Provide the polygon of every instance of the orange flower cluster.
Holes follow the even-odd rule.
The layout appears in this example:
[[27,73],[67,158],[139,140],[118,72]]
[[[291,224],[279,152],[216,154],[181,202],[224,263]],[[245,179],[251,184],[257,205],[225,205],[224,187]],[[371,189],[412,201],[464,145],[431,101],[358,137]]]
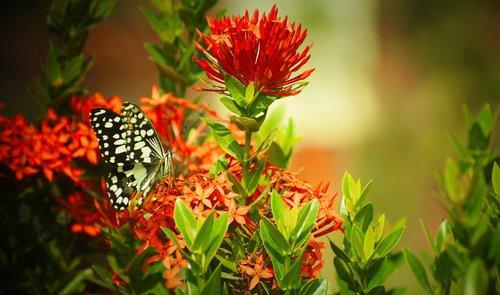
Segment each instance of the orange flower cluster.
[[[237,234],[245,233],[249,239],[257,230],[256,215],[250,216],[251,206],[239,205],[238,195],[230,190],[233,184],[229,182],[224,174],[214,177],[205,172],[200,172],[184,178],[182,175],[173,180],[167,179],[160,183],[141,208],[132,210],[130,217],[127,212],[123,214],[129,217],[128,222],[137,238],[143,241],[138,253],[149,247],[155,248],[159,254],[146,262],[151,263],[157,261],[171,261],[166,265],[173,266],[173,261],[177,261],[177,266],[187,262],[179,262],[174,254],[177,247],[163,235],[161,228],[165,227],[175,231],[175,224],[173,218],[174,205],[177,198],[181,199],[192,208],[192,212],[196,215],[207,216],[214,210],[219,216],[229,211],[230,217],[230,224],[226,236],[231,239],[237,239]],[[324,264],[320,249],[325,247],[324,243],[317,242],[315,238],[339,229],[342,223],[342,217],[333,209],[335,197],[326,193],[328,186],[320,186],[316,189],[312,189],[309,184],[297,178],[295,174],[284,170],[269,166],[263,173],[271,177],[271,184],[283,197],[285,202],[291,206],[300,206],[313,199],[318,199],[320,209],[312,238],[307,247],[303,260],[303,273],[306,277],[313,278],[319,277],[319,272]],[[247,278],[248,288],[253,289],[260,279],[268,281],[272,278],[272,265],[266,254],[259,252],[250,254],[258,258],[259,263],[248,260],[238,261],[238,267]],[[175,282],[180,283],[178,268],[170,267],[165,270],[164,276],[168,286],[178,286]],[[247,203],[255,201],[265,190],[267,185],[263,185],[251,196]],[[261,201],[256,204],[258,211],[265,214],[262,208],[267,202],[267,196]],[[242,168],[234,164],[230,169],[234,175],[239,175]]]

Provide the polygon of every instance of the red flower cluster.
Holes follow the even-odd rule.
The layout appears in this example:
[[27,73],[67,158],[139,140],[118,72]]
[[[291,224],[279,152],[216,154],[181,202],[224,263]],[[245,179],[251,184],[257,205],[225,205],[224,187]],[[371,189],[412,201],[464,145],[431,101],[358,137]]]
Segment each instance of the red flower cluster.
[[93,164],[98,163],[98,144],[95,135],[91,130],[88,123],[88,114],[87,109],[99,106],[103,106],[115,104],[115,100],[106,101],[102,96],[97,95],[81,101],[74,97],[71,104],[77,115],[60,117],[50,108],[46,117],[38,128],[31,124],[20,114],[10,119],[0,116],[0,162],[7,166],[15,175],[18,181],[29,175],[34,175],[42,172],[48,181],[54,181],[54,175],[67,175],[74,183],[79,183],[83,170],[75,165],[75,161],[85,160]]
[[307,70],[292,77],[293,73],[297,72],[310,58],[309,51],[311,45],[306,46],[303,51],[299,53],[299,48],[302,44],[307,34],[306,30],[302,31],[300,23],[296,29],[294,23],[288,23],[287,18],[281,19],[277,16],[278,10],[274,5],[268,16],[264,15],[259,20],[259,13],[256,9],[251,19],[247,11],[244,16],[223,17],[222,19],[214,18],[208,18],[208,24],[212,34],[204,36],[200,31],[196,31],[206,46],[206,50],[200,43],[194,42],[198,49],[205,53],[208,59],[199,60],[195,58],[195,62],[207,73],[207,77],[215,82],[215,89],[195,88],[199,90],[222,92],[228,91],[224,86],[224,74],[228,74],[236,78],[245,86],[254,83],[256,91],[279,97],[295,95],[301,91],[302,85],[298,84],[312,73],[314,69]]

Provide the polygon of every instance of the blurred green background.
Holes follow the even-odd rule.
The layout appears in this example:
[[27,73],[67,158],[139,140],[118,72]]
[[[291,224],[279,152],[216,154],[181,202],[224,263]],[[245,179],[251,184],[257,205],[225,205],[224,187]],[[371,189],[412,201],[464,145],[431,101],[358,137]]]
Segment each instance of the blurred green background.
[[[307,43],[314,42],[308,67],[317,68],[309,79],[309,84],[301,94],[281,101],[278,105],[285,108],[287,116],[294,117],[298,133],[303,136],[292,165],[295,170],[301,170],[304,178],[314,185],[322,181],[331,182],[331,193],[339,191],[342,175],[346,170],[364,182],[375,180],[368,198],[373,202],[377,212],[386,214],[386,219],[393,223],[402,218],[407,220],[407,229],[401,244],[417,252],[428,249],[420,224],[421,219],[435,232],[437,225],[446,216],[440,205],[436,174],[440,172],[446,157],[456,155],[448,138],[451,133],[464,141],[466,129],[461,107],[466,103],[476,112],[487,101],[495,108],[500,100],[500,2],[496,0],[468,1],[395,0],[375,1],[321,0],[289,1],[221,1],[213,11],[228,8],[227,14],[242,14],[246,9],[268,11],[276,2],[281,17],[287,15],[290,21],[302,24],[308,31]],[[142,43],[158,40],[139,10],[139,5],[149,5],[146,0],[119,1],[110,17],[91,32],[86,49],[86,53],[96,55],[95,64],[84,85],[91,92],[101,92],[106,96],[119,95],[126,101],[149,95],[152,84],[156,82],[156,69],[148,59]],[[22,112],[32,119],[40,115],[27,91],[37,72],[37,55],[44,57],[48,46],[44,20],[50,1],[22,1],[8,1],[0,12],[0,32],[3,45],[0,50],[0,100],[6,104],[1,114],[10,115]],[[421,294],[422,290],[406,266],[392,276],[391,285],[407,287],[407,294]],[[493,141],[499,143],[498,125]],[[328,263],[324,275],[330,276],[331,268]],[[217,103],[215,99],[210,101],[213,106]]]

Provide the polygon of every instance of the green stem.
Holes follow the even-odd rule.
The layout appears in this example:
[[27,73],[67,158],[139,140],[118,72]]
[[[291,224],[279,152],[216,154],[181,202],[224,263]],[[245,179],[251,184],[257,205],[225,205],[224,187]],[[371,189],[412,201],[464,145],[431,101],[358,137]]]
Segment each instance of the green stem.
[[246,131],[245,134],[245,139],[244,156],[243,163],[241,163],[242,169],[242,185],[245,190],[245,194],[246,193],[248,186],[248,179],[250,167],[250,161],[249,163],[251,145],[252,133],[251,131]]

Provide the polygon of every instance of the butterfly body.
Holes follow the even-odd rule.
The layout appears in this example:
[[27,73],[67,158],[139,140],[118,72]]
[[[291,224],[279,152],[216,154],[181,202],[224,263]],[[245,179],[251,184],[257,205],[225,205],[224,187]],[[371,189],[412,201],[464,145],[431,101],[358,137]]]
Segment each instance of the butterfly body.
[[118,115],[112,111],[101,108],[92,109],[90,113],[91,124],[98,139],[102,157],[111,168],[106,179],[107,191],[113,206],[117,209],[122,210],[128,207],[131,195],[135,192],[145,195],[150,191],[156,180],[169,174],[171,169],[171,153],[163,148],[159,137],[151,122],[143,111],[133,103],[124,103],[122,107],[122,114]]

